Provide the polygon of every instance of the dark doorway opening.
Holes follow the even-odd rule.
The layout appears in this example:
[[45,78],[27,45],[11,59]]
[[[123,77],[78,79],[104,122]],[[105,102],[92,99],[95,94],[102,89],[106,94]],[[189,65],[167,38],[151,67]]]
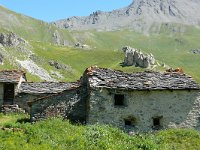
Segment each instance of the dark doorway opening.
[[15,92],[14,88],[14,84],[11,84],[8,83],[4,84],[4,104],[8,105],[12,105],[13,103]]

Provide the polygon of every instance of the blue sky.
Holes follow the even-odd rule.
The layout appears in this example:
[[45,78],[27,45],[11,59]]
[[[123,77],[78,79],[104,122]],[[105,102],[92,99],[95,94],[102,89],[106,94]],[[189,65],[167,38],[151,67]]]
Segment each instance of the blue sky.
[[10,9],[19,13],[25,14],[34,18],[40,19],[48,22],[66,18],[72,16],[86,16],[97,10],[109,11],[129,5],[132,1],[133,0],[0,0],[0,4]]

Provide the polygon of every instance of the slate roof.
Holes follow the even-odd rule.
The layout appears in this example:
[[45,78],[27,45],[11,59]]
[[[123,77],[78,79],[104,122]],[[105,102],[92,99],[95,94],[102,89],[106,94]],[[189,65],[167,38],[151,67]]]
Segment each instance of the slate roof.
[[70,83],[62,82],[23,82],[20,87],[20,93],[35,94],[53,94],[62,92],[62,91],[74,89],[80,86],[81,85],[77,82]]
[[1,71],[0,72],[0,82],[7,83],[18,83],[20,80],[21,76],[25,76],[25,72],[24,71],[16,70],[3,70]]
[[86,70],[86,73],[89,79],[89,83],[91,88],[102,87],[113,89],[137,90],[165,90],[163,89],[178,90],[190,89],[199,90],[200,86],[192,79],[192,77],[182,73],[172,72],[166,72],[164,73],[149,71],[134,73],[125,73],[121,71],[116,71],[103,68],[91,67]]

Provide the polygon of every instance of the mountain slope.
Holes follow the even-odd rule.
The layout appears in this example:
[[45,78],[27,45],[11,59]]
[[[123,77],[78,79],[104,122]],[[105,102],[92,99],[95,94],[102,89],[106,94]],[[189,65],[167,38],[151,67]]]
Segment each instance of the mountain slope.
[[[154,68],[157,70],[164,70],[162,66],[168,65],[174,68],[181,67],[188,74],[192,75],[196,80],[200,82],[200,74],[199,65],[200,59],[199,54],[193,54],[192,50],[200,48],[199,38],[200,40],[200,29],[196,28],[193,26],[174,23],[159,25],[159,30],[157,30],[158,25],[152,24],[151,31],[148,35],[136,32],[132,30],[125,29],[122,27],[117,31],[104,31],[100,32],[93,30],[89,30],[85,31],[60,29],[55,26],[33,18],[19,14],[0,6],[0,36],[2,32],[5,37],[11,35],[17,39],[21,39],[26,42],[25,44],[14,46],[4,46],[0,45],[0,69],[25,69],[28,75],[28,79],[33,81],[46,80],[49,78],[59,81],[74,81],[80,78],[85,68],[94,65],[130,72],[141,71],[145,69],[134,67],[123,67],[119,64],[123,63],[124,55],[121,49],[124,46],[130,46],[139,49],[146,53],[152,53],[160,63],[161,67]],[[73,46],[77,43],[89,45],[90,49],[86,49]],[[134,5],[135,6],[134,2],[129,8]],[[46,74],[45,79],[42,77]],[[157,32],[153,32],[152,28]],[[1,35],[0,37],[0,44],[1,42]]]
[[127,7],[109,12],[105,12],[99,11],[95,12],[89,16],[85,17],[74,17],[54,22],[55,25],[61,28],[65,28],[75,30],[85,30],[94,29],[108,31],[112,30],[116,30],[124,28],[133,29],[137,31],[149,31],[152,26],[160,27],[161,24],[166,23],[171,23],[200,26],[200,0],[135,0]]
[[58,29],[58,28],[50,24],[43,21],[32,18],[31,17],[16,13],[0,5],[0,32],[1,30],[6,31],[10,31],[15,33],[21,37],[26,39],[27,40],[31,40],[43,42],[47,42],[54,43],[60,45],[61,45],[64,43],[64,39],[72,43],[73,39],[67,30]]

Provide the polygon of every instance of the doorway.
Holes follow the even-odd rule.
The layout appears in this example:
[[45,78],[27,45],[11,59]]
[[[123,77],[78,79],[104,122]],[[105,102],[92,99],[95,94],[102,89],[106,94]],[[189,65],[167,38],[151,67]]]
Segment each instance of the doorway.
[[11,105],[13,104],[14,97],[15,95],[14,84],[6,83],[4,85],[4,104]]

